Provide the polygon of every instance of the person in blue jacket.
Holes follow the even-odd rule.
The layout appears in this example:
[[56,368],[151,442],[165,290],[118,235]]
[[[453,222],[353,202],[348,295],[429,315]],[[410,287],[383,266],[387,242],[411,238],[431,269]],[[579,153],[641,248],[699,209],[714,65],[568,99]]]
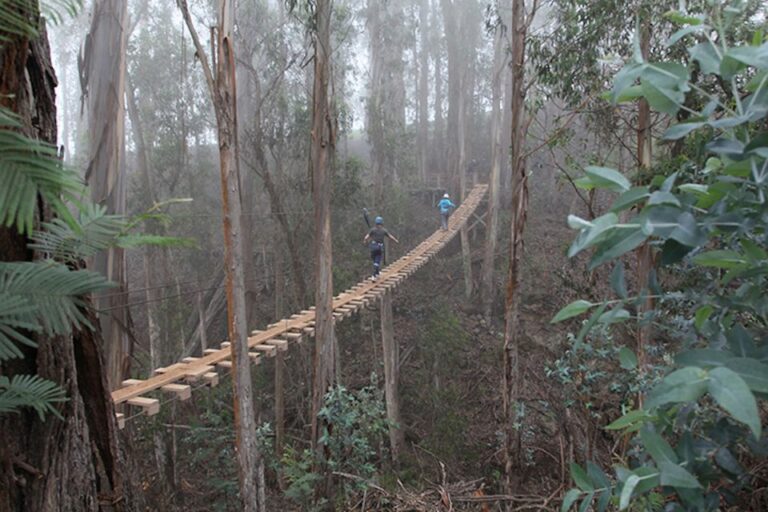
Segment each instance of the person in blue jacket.
[[363,241],[364,244],[369,244],[373,266],[373,274],[372,279],[376,280],[380,272],[384,253],[384,242],[387,237],[399,244],[399,242],[387,229],[383,227],[384,220],[380,215],[375,218],[375,225],[366,235]]
[[442,230],[448,230],[448,220],[453,209],[457,206],[451,201],[448,193],[445,193],[443,197],[438,204],[439,210],[440,208]]

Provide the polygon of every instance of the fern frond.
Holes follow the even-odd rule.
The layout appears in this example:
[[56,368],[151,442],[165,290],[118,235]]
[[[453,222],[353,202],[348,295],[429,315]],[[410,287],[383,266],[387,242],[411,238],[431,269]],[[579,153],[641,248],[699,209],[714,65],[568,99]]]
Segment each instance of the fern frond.
[[62,420],[63,418],[54,404],[68,401],[65,390],[53,382],[42,378],[37,375],[17,375],[10,379],[5,376],[0,376],[0,414],[9,413],[18,413],[22,407],[31,407],[37,412],[41,420],[45,419],[45,413],[52,413]]
[[17,230],[24,235],[33,230],[38,195],[41,195],[59,217],[72,218],[63,201],[68,200],[76,201],[83,191],[84,186],[75,172],[62,166],[54,147],[32,139],[14,131],[18,126],[18,119],[10,110],[0,107],[0,224],[10,227],[15,225]]
[[81,206],[78,222],[68,222],[64,219],[57,218],[49,222],[42,223],[41,230],[36,231],[29,237],[32,241],[28,247],[57,261],[72,262],[90,257],[117,244],[120,236],[125,229],[126,223],[122,216],[106,215],[106,209],[102,206],[89,203]]
[[[37,37],[39,33],[37,24],[29,20],[38,18],[29,14],[30,6],[29,0],[0,0],[0,47],[11,39],[7,35],[13,35],[31,38]],[[63,23],[65,14],[74,17],[83,6],[82,0],[43,0],[40,6],[40,13],[54,24]]]
[[97,273],[81,270],[71,270],[62,264],[48,262],[0,263],[0,360],[22,356],[15,343],[22,343],[34,346],[34,342],[24,335],[24,331],[43,332],[50,335],[65,335],[82,326],[92,327],[80,309],[85,306],[81,296],[110,287],[108,281]]
[[59,24],[63,23],[65,15],[72,17],[76,17],[83,5],[83,0],[45,0],[41,2],[41,13],[55,24]]

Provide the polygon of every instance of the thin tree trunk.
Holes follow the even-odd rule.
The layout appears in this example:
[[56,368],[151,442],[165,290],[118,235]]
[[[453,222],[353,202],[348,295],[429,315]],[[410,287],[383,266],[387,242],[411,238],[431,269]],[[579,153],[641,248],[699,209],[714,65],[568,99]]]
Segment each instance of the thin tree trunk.
[[[87,102],[90,135],[88,164],[86,179],[90,186],[93,201],[106,207],[108,214],[126,214],[124,119],[125,115],[124,102],[127,13],[127,3],[122,0],[95,0],[91,26],[84,49],[84,71],[88,89],[82,93]],[[129,355],[131,351],[130,340],[126,332],[128,317],[126,294],[127,287],[124,249],[111,248],[94,257],[92,265],[93,270],[105,276],[119,287],[96,296],[96,309],[108,311],[100,319],[105,345],[107,374],[111,389],[116,389],[128,373],[130,362]]]
[[494,38],[494,59],[492,83],[491,153],[491,170],[489,181],[488,223],[487,227],[482,271],[481,300],[486,321],[490,322],[495,293],[494,267],[498,239],[500,178],[504,155],[504,147],[501,142],[502,122],[502,106],[504,85],[506,81],[507,69],[507,55],[503,26],[496,26]]
[[[521,267],[523,251],[523,236],[527,218],[528,200],[527,177],[525,167],[524,148],[525,130],[523,121],[525,104],[524,70],[525,58],[525,41],[527,25],[524,19],[524,0],[512,0],[512,112],[511,135],[512,167],[512,197],[510,255],[505,308],[504,366],[503,399],[505,426],[505,491],[509,494],[514,494],[513,470],[520,467],[521,453],[521,429],[515,426],[519,423],[520,388],[522,379],[519,363],[520,326],[519,309],[521,286]],[[507,504],[509,510],[512,504]]]
[[427,21],[429,7],[428,0],[420,0],[419,5],[419,29],[420,33],[419,74],[418,84],[419,92],[419,174],[423,184],[427,184],[428,153],[429,107],[428,103],[429,87],[428,79],[429,73],[429,64],[428,19]]
[[381,322],[382,352],[384,364],[385,382],[385,394],[387,418],[390,422],[389,435],[392,460],[395,466],[398,462],[404,441],[403,431],[401,427],[398,386],[399,376],[399,346],[394,337],[392,303],[392,293],[389,289],[381,296]]
[[220,162],[225,258],[228,322],[227,322],[233,362],[234,416],[241,510],[252,512],[264,510],[263,490],[260,485],[259,470],[261,456],[258,450],[256,439],[256,413],[254,405],[249,359],[244,274],[242,259],[243,252],[242,211],[237,149],[236,85],[234,43],[234,0],[218,0],[218,25],[216,33],[216,67],[215,80],[191,18],[186,0],[179,0],[180,8],[195,45],[212,98],[216,115]]
[[[314,74],[313,87],[310,173],[312,177],[315,229],[315,279],[316,283],[315,300],[315,346],[313,361],[312,411],[311,416],[313,449],[318,450],[321,431],[317,418],[325,394],[336,379],[335,354],[335,338],[332,311],[333,292],[331,220],[330,201],[332,186],[332,161],[334,156],[336,137],[336,119],[332,103],[333,95],[330,89],[332,50],[330,40],[330,24],[333,0],[317,0],[315,4],[314,20],[316,29],[314,36]],[[318,495],[332,503],[332,478],[328,471]],[[321,450],[320,457],[327,458],[326,450]],[[332,428],[329,424],[324,428]]]

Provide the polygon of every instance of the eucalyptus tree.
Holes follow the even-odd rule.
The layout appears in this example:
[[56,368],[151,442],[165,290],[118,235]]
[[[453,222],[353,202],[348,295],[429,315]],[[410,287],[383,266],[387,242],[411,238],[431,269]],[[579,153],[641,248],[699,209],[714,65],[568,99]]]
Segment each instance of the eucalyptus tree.
[[215,32],[215,71],[211,68],[192,19],[186,0],[179,0],[179,6],[194,43],[206,80],[216,116],[221,181],[227,298],[227,321],[229,338],[232,349],[234,392],[234,417],[236,437],[236,449],[242,510],[253,511],[264,510],[264,488],[259,477],[260,455],[256,439],[255,415],[250,365],[243,265],[242,200],[240,185],[237,132],[236,87],[234,24],[235,9],[233,0],[220,0],[217,5],[217,24]]
[[[83,99],[87,104],[89,135],[89,154],[86,175],[93,201],[106,207],[107,213],[124,215],[126,210],[125,155],[125,109],[124,105],[127,16],[127,2],[119,0],[94,0],[90,31],[86,38],[83,52],[81,71],[86,89],[82,91]],[[127,329],[129,323],[125,290],[127,286],[124,249],[114,247],[94,257],[92,268],[119,286],[118,291],[96,297],[96,306],[105,312],[100,317],[104,339],[108,379],[111,388],[116,389],[128,373],[130,362],[131,347]]]

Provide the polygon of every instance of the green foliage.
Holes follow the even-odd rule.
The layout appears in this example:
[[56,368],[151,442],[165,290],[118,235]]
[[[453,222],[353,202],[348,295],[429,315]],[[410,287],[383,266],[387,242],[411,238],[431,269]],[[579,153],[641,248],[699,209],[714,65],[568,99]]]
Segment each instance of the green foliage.
[[315,486],[323,477],[312,470],[322,465],[324,472],[345,472],[362,478],[352,484],[346,480],[340,482],[342,498],[351,492],[365,489],[376,471],[375,463],[378,447],[383,443],[390,424],[386,418],[382,393],[378,388],[376,376],[373,373],[370,385],[353,392],[342,386],[337,386],[328,391],[324,398],[324,404],[318,414],[322,429],[318,447],[327,456],[323,459],[319,454],[308,449],[300,451],[287,447],[282,459],[280,468],[288,484],[286,495],[304,507],[309,507]]
[[[616,101],[639,81],[641,94],[656,110],[673,116],[684,109],[690,120],[671,126],[663,136],[670,140],[703,136],[709,158],[701,164],[695,159],[669,175],[653,178],[649,187],[633,193],[633,199],[622,199],[634,189],[624,191],[613,211],[629,213],[628,221],[573,219],[570,224],[580,230],[571,253],[592,249],[591,267],[613,260],[645,241],[652,246],[669,272],[680,276],[678,289],[665,292],[655,278],[647,285],[659,300],[648,317],[633,317],[638,322],[661,319],[674,308],[684,313],[666,332],[688,345],[674,359],[679,368],[669,373],[649,391],[642,410],[630,412],[607,428],[639,432],[630,467],[617,466],[615,482],[596,491],[598,473],[585,480],[583,469],[571,469],[578,489],[570,490],[562,506],[565,511],[581,499],[582,509],[600,495],[612,495],[608,501],[599,501],[596,510],[605,511],[610,500],[618,499],[619,510],[645,503],[652,509],[654,489],[663,489],[669,510],[718,510],[723,505],[738,505],[738,492],[748,487],[750,480],[742,464],[765,454],[760,445],[765,442],[758,403],[765,400],[768,369],[768,301],[766,297],[768,264],[768,138],[762,122],[768,112],[768,43],[759,35],[748,42],[732,41],[729,27],[744,8],[742,2],[714,6],[711,17],[673,14],[669,18],[687,25],[669,38],[672,44],[688,41],[689,62],[647,62],[637,53],[615,78],[612,98]],[[592,187],[616,190],[616,183],[594,179],[588,172],[584,182]],[[634,307],[647,298],[618,295],[622,298],[612,302]],[[625,290],[622,276],[613,279],[614,290]],[[574,308],[571,304],[558,316],[565,319]],[[711,88],[711,78],[721,81],[722,89]]]

